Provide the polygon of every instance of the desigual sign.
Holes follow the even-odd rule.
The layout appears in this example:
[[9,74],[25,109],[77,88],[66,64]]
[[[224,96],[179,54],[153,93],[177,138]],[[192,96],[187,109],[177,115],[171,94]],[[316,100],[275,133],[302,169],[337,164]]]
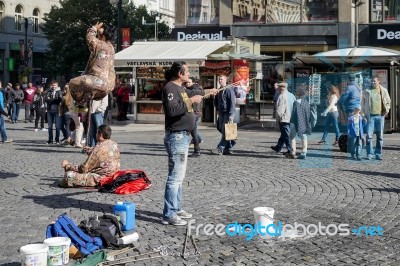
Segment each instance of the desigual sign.
[[370,25],[369,28],[369,40],[370,44],[377,45],[400,45],[400,24],[392,24],[388,25]]
[[227,38],[223,36],[223,32],[221,31],[218,33],[211,34],[209,33],[203,33],[200,31],[196,34],[186,34],[183,32],[177,32],[177,41],[185,41],[200,40],[219,41],[224,40]]
[[200,27],[192,28],[188,27],[186,28],[176,28],[172,30],[172,35],[175,36],[177,41],[195,41],[200,40],[219,41],[226,40],[229,35],[230,37],[230,27]]

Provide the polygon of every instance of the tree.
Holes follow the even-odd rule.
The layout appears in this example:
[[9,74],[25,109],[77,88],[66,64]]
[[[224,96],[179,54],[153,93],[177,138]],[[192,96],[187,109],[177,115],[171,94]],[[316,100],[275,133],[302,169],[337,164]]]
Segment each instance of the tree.
[[[118,23],[117,18],[118,18],[117,7],[110,4],[110,0],[60,0],[60,7],[53,6],[48,14],[45,14],[44,20],[45,22],[41,27],[49,42],[49,48],[46,54],[46,63],[43,69],[55,77],[58,75],[64,75],[67,80],[84,70],[89,56],[89,51],[87,47],[85,38],[87,29],[99,21],[117,27]],[[145,6],[136,7],[133,3],[122,7],[121,22],[121,28],[131,28],[131,41],[141,39],[149,39],[154,37],[154,28],[141,25],[143,15],[147,21],[155,21],[156,14],[149,14]],[[170,38],[169,27],[164,23],[159,23],[159,38]]]

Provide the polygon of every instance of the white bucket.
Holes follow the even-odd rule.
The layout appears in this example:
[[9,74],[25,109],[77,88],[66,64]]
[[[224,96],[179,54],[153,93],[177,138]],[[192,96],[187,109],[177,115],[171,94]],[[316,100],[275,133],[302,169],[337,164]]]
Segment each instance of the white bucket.
[[48,246],[43,244],[31,244],[23,246],[20,248],[21,260],[21,265],[24,266],[46,266],[47,262]]
[[67,237],[52,237],[54,238],[49,238],[43,241],[48,247],[48,264],[49,266],[58,265],[64,265],[68,264],[69,260],[69,249],[71,242],[71,240]]
[[[268,225],[273,224],[274,220],[273,219],[274,213],[274,209],[270,207],[257,207],[253,209],[255,221],[256,226],[257,225],[260,223],[261,226],[264,226],[265,229]],[[273,233],[276,231],[272,228],[268,230],[270,231],[269,232]]]

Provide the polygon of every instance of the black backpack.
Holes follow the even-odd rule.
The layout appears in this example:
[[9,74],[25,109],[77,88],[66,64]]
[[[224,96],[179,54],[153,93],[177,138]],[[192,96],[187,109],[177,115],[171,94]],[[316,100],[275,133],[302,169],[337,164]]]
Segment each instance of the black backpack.
[[93,237],[100,237],[103,241],[103,245],[108,248],[121,248],[127,246],[123,244],[118,244],[118,238],[122,237],[123,235],[121,228],[121,224],[117,217],[113,215],[105,214],[100,217],[91,217],[87,220],[82,221],[79,226],[79,227],[89,235]]

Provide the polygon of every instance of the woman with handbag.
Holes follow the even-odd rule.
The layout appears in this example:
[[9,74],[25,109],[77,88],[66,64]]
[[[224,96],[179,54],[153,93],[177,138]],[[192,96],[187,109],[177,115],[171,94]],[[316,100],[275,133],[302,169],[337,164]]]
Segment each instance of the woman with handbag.
[[339,98],[339,90],[336,86],[332,85],[331,85],[329,89],[329,93],[327,97],[327,107],[323,113],[320,115],[325,116],[326,116],[324,131],[321,141],[317,142],[320,144],[324,144],[326,143],[326,139],[329,130],[330,124],[333,124],[334,129],[335,133],[335,140],[333,144],[333,145],[337,145],[339,140],[340,132],[339,133],[338,119],[339,115],[338,113],[337,102]]

